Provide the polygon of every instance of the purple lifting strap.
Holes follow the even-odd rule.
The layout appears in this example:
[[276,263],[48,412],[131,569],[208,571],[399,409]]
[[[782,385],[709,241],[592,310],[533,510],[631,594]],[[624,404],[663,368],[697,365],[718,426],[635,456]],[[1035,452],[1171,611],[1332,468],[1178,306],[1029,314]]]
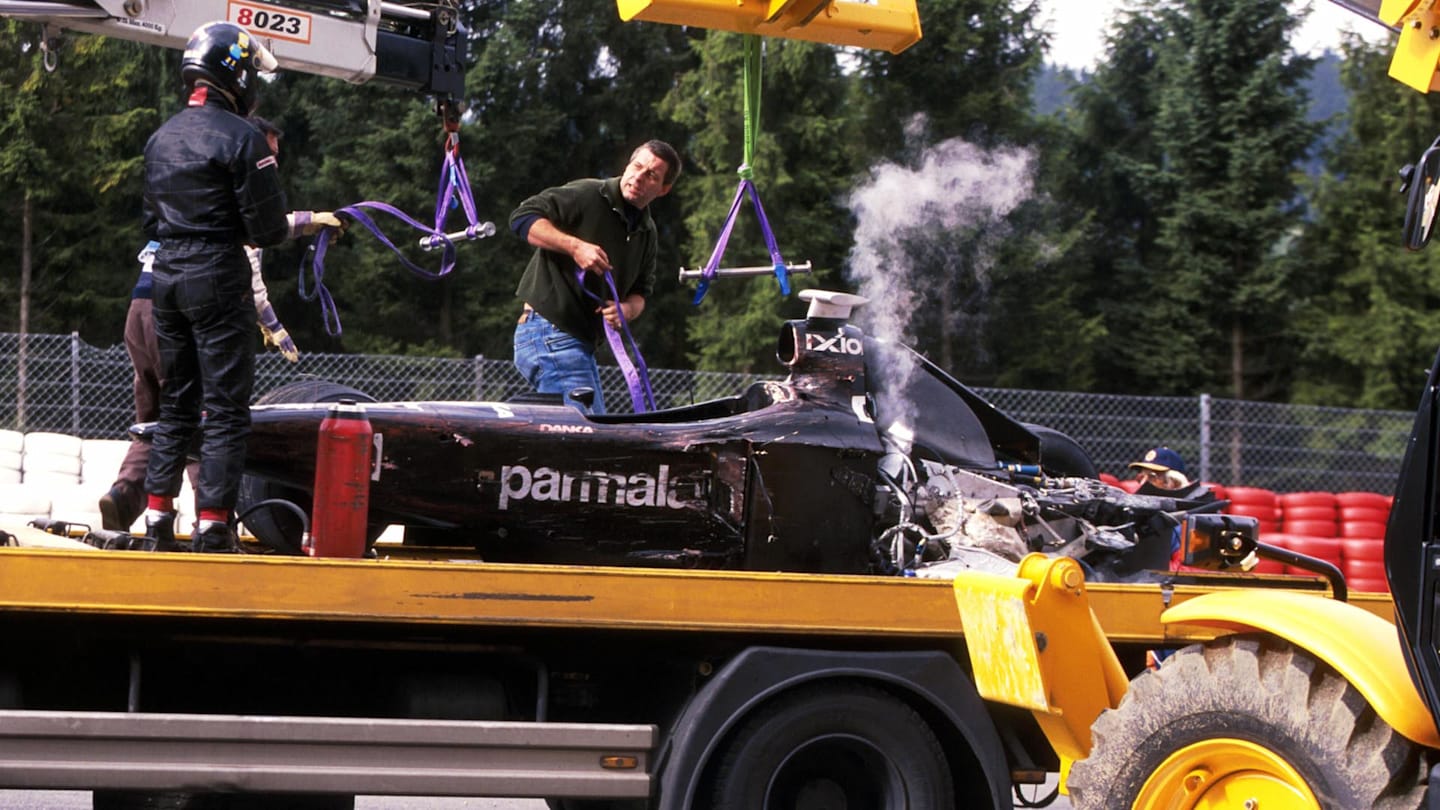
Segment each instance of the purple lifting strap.
[[697,306],[707,294],[710,283],[715,277],[732,232],[743,200],[747,193],[756,212],[763,236],[766,243],[782,295],[789,295],[790,287],[787,268],[753,182],[748,178],[743,178],[740,182],[730,209],[714,249],[703,271],[692,303]]
[[[635,413],[645,413],[656,409],[648,374],[648,368],[628,327],[628,322],[620,305],[621,299],[611,273],[607,270],[603,275],[603,279],[615,302],[621,326],[619,330],[602,317],[602,321],[611,350],[626,380]],[[577,266],[575,270],[577,283],[584,294],[603,304],[603,299],[585,287],[586,271]],[[634,349],[634,357],[632,361],[627,350],[626,338]]]
[[[364,201],[337,209],[336,213],[346,215],[363,226],[396,255],[402,265],[420,278],[433,281],[448,275],[454,268],[456,260],[455,245],[444,230],[447,213],[457,207],[462,207],[468,223],[465,233],[468,238],[476,238],[484,228],[478,220],[467,174],[460,156],[458,134],[452,132],[447,141],[445,157],[441,167],[433,227],[423,224],[392,205],[374,201]],[[443,250],[440,270],[433,272],[410,261],[365,211],[367,210],[390,215],[417,230],[429,234],[428,239]],[[342,331],[337,307],[323,281],[325,256],[333,229],[325,228],[320,231],[310,248],[310,272],[314,282],[313,292],[306,288],[304,267],[302,262],[298,292],[303,301],[320,300],[326,331],[330,336],[339,336]]]

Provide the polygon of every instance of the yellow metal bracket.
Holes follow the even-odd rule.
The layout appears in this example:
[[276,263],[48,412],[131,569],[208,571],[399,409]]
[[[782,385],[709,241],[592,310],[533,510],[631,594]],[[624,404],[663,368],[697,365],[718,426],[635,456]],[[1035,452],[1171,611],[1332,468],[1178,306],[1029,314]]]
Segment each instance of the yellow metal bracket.
[[1437,75],[1437,68],[1440,64],[1440,14],[1436,8],[1436,0],[1383,0],[1378,15],[1379,21],[1400,30],[1400,38],[1392,57],[1389,76],[1413,88],[1426,93],[1433,89],[1440,89],[1440,79]]
[[623,21],[637,20],[732,31],[741,33],[883,50],[898,54],[919,40],[922,36],[916,0],[872,0],[866,3],[855,0],[617,0],[619,15]]
[[1090,726],[1104,709],[1116,707],[1129,685],[1125,673],[1090,608],[1082,570],[1073,558],[1030,554],[1022,560],[1015,577],[969,572],[956,577],[953,587],[978,692],[985,699],[1031,710],[1055,751],[1068,761],[1087,757],[1091,744]]

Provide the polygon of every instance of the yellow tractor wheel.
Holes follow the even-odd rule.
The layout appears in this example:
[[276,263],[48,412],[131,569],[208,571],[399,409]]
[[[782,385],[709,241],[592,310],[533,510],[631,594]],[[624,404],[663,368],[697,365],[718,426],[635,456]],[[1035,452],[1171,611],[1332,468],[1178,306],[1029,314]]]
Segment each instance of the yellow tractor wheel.
[[1388,726],[1349,682],[1309,653],[1273,636],[1232,636],[1179,650],[1157,670],[1138,675],[1118,708],[1103,712],[1092,726],[1092,753],[1072,766],[1067,783],[1075,810],[1203,810],[1219,808],[1344,810],[1350,808],[1416,808],[1423,801],[1425,769],[1421,748]]
[[1263,746],[1248,741],[1230,738],[1215,738],[1185,746],[1168,757],[1154,771],[1142,786],[1132,805],[1135,810],[1168,810],[1182,807],[1197,810],[1221,810],[1225,808],[1283,808],[1287,810],[1321,810],[1321,806],[1304,779],[1286,760]]

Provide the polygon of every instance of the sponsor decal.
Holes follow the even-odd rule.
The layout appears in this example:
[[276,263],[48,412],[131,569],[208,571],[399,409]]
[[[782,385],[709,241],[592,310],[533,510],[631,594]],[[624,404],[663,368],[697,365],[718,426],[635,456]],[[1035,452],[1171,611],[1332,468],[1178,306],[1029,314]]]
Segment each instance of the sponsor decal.
[[512,502],[524,501],[570,503],[608,506],[682,509],[690,503],[679,491],[682,486],[690,489],[692,498],[698,494],[696,482],[684,482],[672,479],[669,465],[662,464],[654,474],[647,472],[634,473],[590,471],[576,472],[559,470],[549,467],[531,468],[525,465],[506,465],[501,468],[498,508],[506,511]]
[[539,424],[539,430],[543,433],[572,434],[593,434],[596,430],[591,426],[587,425],[567,424]]
[[277,162],[275,155],[269,155],[256,162],[255,170],[261,170],[267,167],[276,166]]
[[837,332],[832,336],[810,332],[806,332],[806,350],[846,355],[860,356],[864,354],[862,341],[857,337],[846,335],[843,330]]

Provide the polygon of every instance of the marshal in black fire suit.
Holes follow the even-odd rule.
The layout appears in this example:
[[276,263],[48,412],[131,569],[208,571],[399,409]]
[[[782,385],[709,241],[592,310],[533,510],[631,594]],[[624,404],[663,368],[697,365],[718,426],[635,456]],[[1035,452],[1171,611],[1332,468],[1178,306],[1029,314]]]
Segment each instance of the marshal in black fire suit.
[[292,236],[317,230],[317,223],[340,224],[333,214],[298,212],[289,216],[274,157],[264,136],[242,116],[254,107],[256,57],[269,54],[243,30],[227,23],[211,23],[194,33],[181,70],[190,90],[188,106],[163,124],[149,139],[145,151],[143,226],[146,237],[159,242],[154,264],[154,320],[164,382],[158,422],[146,477],[147,533],[165,545],[173,544],[174,498],[178,495],[188,450],[197,429],[203,429],[195,508],[201,522],[192,549],[231,551],[235,542],[230,524],[242,474],[250,421],[249,406],[254,382],[255,320],[250,267],[244,245],[273,246]]

